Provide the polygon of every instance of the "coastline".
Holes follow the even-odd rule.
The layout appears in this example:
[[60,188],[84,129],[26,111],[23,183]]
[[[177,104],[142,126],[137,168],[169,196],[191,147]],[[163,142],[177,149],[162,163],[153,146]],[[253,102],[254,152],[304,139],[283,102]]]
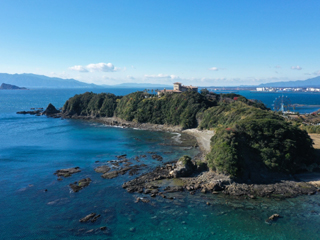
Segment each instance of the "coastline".
[[[166,165],[157,168],[150,172],[142,175],[129,182],[124,183],[124,188],[127,188],[128,192],[145,192],[148,188],[147,184],[153,184],[159,188],[163,187],[158,180],[165,180],[170,181],[177,191],[181,191],[181,183],[182,185],[182,191],[189,191],[193,196],[196,192],[207,193],[211,193],[216,194],[220,192],[227,195],[231,195],[237,197],[254,198],[259,197],[280,198],[286,198],[295,197],[301,195],[312,195],[319,191],[320,173],[308,173],[292,176],[284,176],[280,178],[266,177],[267,182],[262,183],[240,182],[236,182],[226,175],[217,173],[209,170],[203,170],[193,172],[190,176],[173,179],[169,172],[177,166],[174,162],[171,167]],[[174,126],[144,123],[140,123],[127,121],[114,117],[71,116],[65,116],[60,113],[48,117],[93,121],[111,126],[118,126],[126,128],[134,128],[152,131],[165,131],[175,133],[184,133],[193,137],[197,142],[200,150],[200,154],[194,158],[195,161],[200,160],[203,162],[205,154],[210,151],[210,138],[214,135],[214,131],[201,131],[197,129],[190,129],[184,130],[179,126]],[[173,184],[178,181],[180,186]],[[159,192],[160,195],[167,192]],[[143,182],[139,181],[143,178]],[[176,190],[169,190],[173,192]]]

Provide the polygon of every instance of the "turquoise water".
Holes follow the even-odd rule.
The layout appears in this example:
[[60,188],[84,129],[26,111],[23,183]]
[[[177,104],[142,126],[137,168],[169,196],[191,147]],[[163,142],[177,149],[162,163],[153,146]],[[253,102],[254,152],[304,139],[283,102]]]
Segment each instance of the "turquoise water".
[[[148,167],[139,173],[145,172],[160,164],[151,158],[150,151],[155,152],[164,157],[164,161],[176,160],[182,155],[187,154],[193,156],[197,154],[198,150],[166,145],[176,134],[109,127],[99,124],[74,120],[65,120],[15,114],[16,111],[27,110],[32,107],[45,107],[50,102],[60,108],[69,97],[86,90],[65,90],[0,91],[0,239],[183,239],[320,239],[320,195],[306,196],[280,201],[267,199],[243,200],[222,195],[174,193],[175,200],[156,198],[149,203],[135,203],[135,198],[143,195],[126,193],[121,187],[122,183],[135,177],[126,174],[114,179],[102,179],[99,173],[94,172],[94,168],[115,159],[116,155],[127,154],[129,159],[135,164],[145,163]],[[53,174],[57,169],[79,166],[82,171],[60,181]],[[88,187],[76,193],[70,192],[69,184],[89,176],[93,181]],[[92,212],[102,215],[95,223],[79,223],[79,219]],[[274,213],[278,213],[284,217],[269,226],[264,220]],[[320,96],[312,98],[308,95],[300,99],[308,104],[320,104]],[[106,225],[110,231],[109,235],[102,232],[84,233],[91,229],[96,229]],[[137,89],[110,89],[116,94],[124,95]],[[147,154],[147,158],[138,163],[132,158],[142,154]],[[269,98],[263,95],[258,95],[262,98]],[[209,207],[205,202],[212,202]]]

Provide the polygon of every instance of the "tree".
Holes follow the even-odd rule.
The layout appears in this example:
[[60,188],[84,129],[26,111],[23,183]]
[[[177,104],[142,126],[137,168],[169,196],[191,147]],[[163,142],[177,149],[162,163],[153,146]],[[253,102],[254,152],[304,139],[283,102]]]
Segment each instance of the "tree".
[[209,92],[206,88],[202,88],[204,89],[201,89],[200,93],[204,96],[210,93]]

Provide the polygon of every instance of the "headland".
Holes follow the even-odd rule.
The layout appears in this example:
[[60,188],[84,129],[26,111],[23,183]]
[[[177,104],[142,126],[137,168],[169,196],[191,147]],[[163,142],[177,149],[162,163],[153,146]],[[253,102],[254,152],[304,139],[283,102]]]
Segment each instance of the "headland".
[[[145,92],[137,92],[122,97],[104,93],[100,94],[88,93],[74,96],[67,101],[60,112],[52,108],[41,113],[48,116],[95,121],[108,125],[135,128],[154,131],[165,131],[187,133],[195,137],[203,155],[192,160],[183,155],[178,162],[167,164],[122,185],[130,192],[151,193],[150,189],[158,189],[157,195],[164,194],[168,191],[187,191],[193,194],[198,192],[207,193],[222,193],[230,195],[253,198],[258,197],[271,197],[280,198],[297,196],[303,194],[315,194],[319,188],[311,181],[304,181],[302,175],[297,175],[319,169],[319,162],[316,157],[316,152],[312,145],[313,141],[307,133],[298,126],[282,116],[266,108],[261,102],[250,100],[236,94],[217,94],[205,92],[199,93],[191,91],[186,92],[165,94],[159,97]],[[172,185],[173,189],[165,189],[162,184],[163,180],[177,182],[178,178],[179,186]],[[312,173],[317,178],[318,174]]]

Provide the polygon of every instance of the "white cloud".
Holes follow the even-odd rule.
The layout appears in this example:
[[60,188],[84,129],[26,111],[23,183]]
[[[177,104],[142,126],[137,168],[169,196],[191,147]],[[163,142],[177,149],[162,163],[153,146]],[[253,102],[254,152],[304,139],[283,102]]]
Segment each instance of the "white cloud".
[[174,75],[158,74],[156,75],[144,75],[144,77],[149,79],[156,78],[171,79],[176,80],[181,78],[175,75]]
[[301,70],[302,68],[301,67],[297,65],[298,66],[292,66],[291,69],[294,70]]
[[278,65],[274,67],[278,69],[282,67]]
[[210,68],[209,69],[209,70],[214,71],[218,71],[220,69],[216,67],[212,67]]
[[69,69],[80,72],[88,72],[88,70],[84,67],[80,65],[75,65],[77,66],[70,67]]
[[93,72],[94,71],[111,72],[113,72],[119,69],[117,68],[115,69],[114,65],[111,63],[98,63],[96,64],[90,64],[85,67],[88,69],[88,70]]
[[316,72],[314,72],[314,75],[319,76],[320,76],[320,70]]
[[89,64],[86,66],[77,65],[69,68],[69,69],[80,72],[114,72],[123,70],[124,72],[126,69],[127,68],[120,69],[122,68],[116,67],[111,63],[100,63],[92,64],[94,63],[90,64]]

